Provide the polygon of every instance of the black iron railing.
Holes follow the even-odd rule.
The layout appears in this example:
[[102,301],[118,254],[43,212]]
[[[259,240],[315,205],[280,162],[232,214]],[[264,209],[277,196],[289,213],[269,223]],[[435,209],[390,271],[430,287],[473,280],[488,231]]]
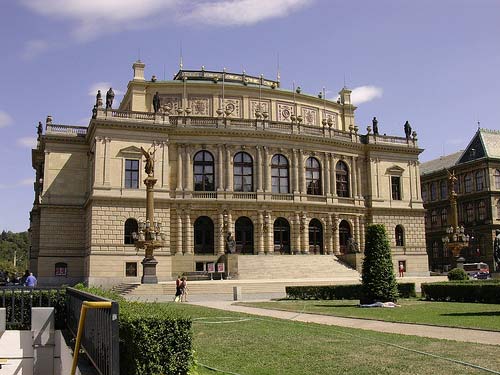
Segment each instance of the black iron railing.
[[31,327],[31,311],[32,307],[54,307],[55,313],[55,319],[56,329],[62,329],[65,325],[65,297],[64,299],[65,290],[61,288],[34,288],[14,286],[0,287],[0,308],[6,308],[6,328],[10,330],[14,329],[19,330],[29,330]]
[[113,303],[111,309],[92,309],[87,312],[81,345],[90,360],[100,375],[119,375],[119,327],[118,314],[119,312],[118,303],[107,299],[72,288],[66,288],[66,295],[67,319],[67,327],[76,338],[81,310],[83,301],[109,301]]

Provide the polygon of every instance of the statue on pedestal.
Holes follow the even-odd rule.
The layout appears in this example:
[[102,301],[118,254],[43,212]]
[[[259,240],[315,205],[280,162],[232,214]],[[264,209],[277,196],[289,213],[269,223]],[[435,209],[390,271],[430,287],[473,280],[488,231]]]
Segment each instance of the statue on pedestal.
[[99,90],[97,91],[96,100],[96,107],[102,107],[103,101],[102,103],[102,99],[101,90]]
[[106,94],[106,109],[111,109],[112,107],[113,101],[115,96],[114,92],[110,86],[110,88]]
[[157,149],[153,149],[153,151],[150,151],[153,146],[147,151],[142,147],[141,146],[141,150],[146,159],[145,170],[146,174],[149,176],[153,176],[154,174],[154,155]]
[[158,92],[156,92],[153,98],[153,103],[154,113],[157,113],[159,110],[161,106],[161,100]]
[[404,125],[404,129],[405,135],[407,140],[410,139],[412,133],[412,129],[411,126],[407,120]]
[[496,236],[494,242],[494,257],[495,261],[500,268],[500,231],[498,228],[496,231]]
[[379,133],[378,128],[378,121],[375,116],[372,121],[373,134],[376,135],[380,134]]
[[231,232],[228,232],[226,238],[227,253],[231,254],[235,253],[236,247],[236,243],[233,237],[232,236]]
[[40,120],[37,127],[37,135],[40,137],[42,135],[43,131],[43,126]]

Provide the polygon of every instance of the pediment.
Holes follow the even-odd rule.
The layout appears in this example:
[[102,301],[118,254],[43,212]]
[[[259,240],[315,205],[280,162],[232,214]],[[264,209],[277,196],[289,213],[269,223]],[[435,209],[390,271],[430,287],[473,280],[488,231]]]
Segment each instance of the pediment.
[[391,175],[401,175],[404,173],[404,169],[402,167],[395,165],[394,165],[386,169],[386,174]]
[[135,146],[130,146],[120,150],[118,153],[119,157],[121,155],[131,155],[138,156],[142,155],[141,149]]

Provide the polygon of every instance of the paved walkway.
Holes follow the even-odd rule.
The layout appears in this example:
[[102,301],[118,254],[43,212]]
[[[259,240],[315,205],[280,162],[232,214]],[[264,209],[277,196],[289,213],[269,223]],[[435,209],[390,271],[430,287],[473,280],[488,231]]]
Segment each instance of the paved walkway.
[[191,302],[192,304],[229,311],[290,320],[346,327],[384,332],[433,338],[494,345],[500,345],[500,332],[495,332],[455,328],[440,327],[424,325],[386,322],[372,320],[348,318],[292,312],[273,310],[242,306],[234,305],[232,301],[226,301],[222,300],[210,301],[205,300],[203,301]]

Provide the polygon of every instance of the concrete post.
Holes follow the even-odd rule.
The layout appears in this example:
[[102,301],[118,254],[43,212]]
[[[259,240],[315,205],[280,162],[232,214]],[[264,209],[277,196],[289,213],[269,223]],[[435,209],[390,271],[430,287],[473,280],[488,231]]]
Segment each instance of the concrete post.
[[54,373],[54,358],[55,336],[54,307],[40,307],[38,308],[32,308],[32,317],[31,321],[34,353],[33,375],[45,375]]

